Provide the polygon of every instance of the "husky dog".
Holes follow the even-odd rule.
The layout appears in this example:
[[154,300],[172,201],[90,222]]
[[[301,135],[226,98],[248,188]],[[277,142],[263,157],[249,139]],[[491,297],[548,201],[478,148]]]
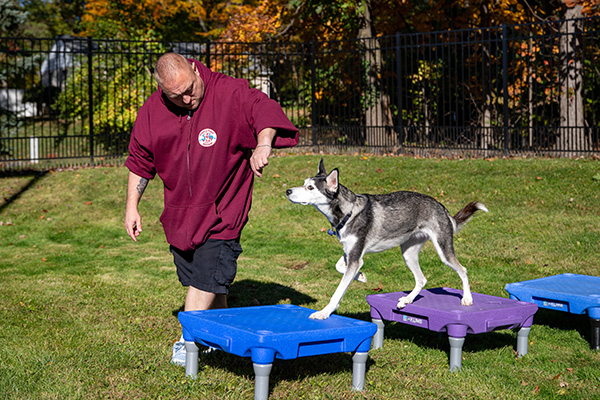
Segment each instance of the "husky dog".
[[380,195],[356,194],[339,183],[339,172],[336,168],[327,175],[322,158],[316,176],[306,179],[303,186],[287,189],[286,194],[290,202],[315,206],[331,223],[332,229],[328,230],[330,235],[335,234],[343,246],[344,254],[336,264],[336,270],[344,275],[327,306],[320,311],[313,313],[309,318],[316,319],[327,319],[337,308],[352,280],[366,281],[366,277],[360,271],[365,253],[380,252],[400,245],[402,254],[406,264],[413,273],[415,280],[415,287],[408,295],[400,298],[398,302],[398,308],[402,308],[411,303],[427,283],[419,265],[418,256],[420,250],[427,240],[431,240],[442,262],[456,271],[462,281],[463,294],[461,305],[470,306],[473,302],[466,269],[459,263],[453,248],[453,234],[459,231],[478,210],[489,212],[483,203],[471,202],[455,215],[451,216],[447,209],[432,197],[415,192],[403,191]]

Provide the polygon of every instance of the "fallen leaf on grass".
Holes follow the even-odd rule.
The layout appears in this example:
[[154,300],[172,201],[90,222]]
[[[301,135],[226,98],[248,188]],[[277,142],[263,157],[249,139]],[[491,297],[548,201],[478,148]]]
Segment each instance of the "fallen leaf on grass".
[[378,292],[382,291],[383,287],[383,284],[380,284],[377,288],[373,288],[372,291]]
[[84,204],[86,205],[91,205],[92,203],[92,201],[89,201]]
[[305,268],[309,263],[310,262],[299,262],[301,263],[297,263],[293,265],[292,265],[291,269],[296,270],[300,270]]

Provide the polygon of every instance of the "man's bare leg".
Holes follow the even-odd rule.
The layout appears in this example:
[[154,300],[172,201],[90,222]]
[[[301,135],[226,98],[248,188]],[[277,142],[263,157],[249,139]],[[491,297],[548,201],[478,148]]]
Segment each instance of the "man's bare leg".
[[[202,310],[223,308],[227,308],[227,295],[223,294],[216,294],[200,290],[189,285],[185,300],[184,309],[186,311]],[[179,365],[185,366],[186,362],[186,349],[184,344],[183,335],[178,342],[174,343],[172,363],[173,362]]]
[[185,300],[184,311],[202,310],[223,308],[227,308],[227,295],[223,294],[216,294],[204,291],[191,286],[189,285]]

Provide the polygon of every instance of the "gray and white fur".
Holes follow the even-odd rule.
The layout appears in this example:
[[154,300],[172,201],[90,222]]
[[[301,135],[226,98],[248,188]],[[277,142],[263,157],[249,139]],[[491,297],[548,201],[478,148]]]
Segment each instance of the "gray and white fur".
[[453,234],[459,231],[478,210],[488,211],[484,204],[476,201],[469,204],[452,217],[445,207],[430,196],[414,192],[404,191],[378,195],[366,194],[356,194],[339,183],[339,172],[336,168],[327,175],[322,158],[316,176],[306,179],[303,186],[287,189],[286,194],[290,202],[314,206],[330,221],[332,228],[329,233],[335,233],[343,247],[344,254],[336,264],[336,270],[343,274],[341,281],[327,306],[311,315],[311,319],[327,319],[337,308],[351,282],[355,279],[366,283],[366,277],[360,270],[363,265],[363,254],[368,253],[379,252],[399,246],[406,264],[413,273],[415,280],[415,287],[408,295],[398,299],[398,308],[402,308],[411,303],[428,282],[421,270],[418,260],[418,254],[427,240],[431,240],[442,262],[456,271],[461,279],[463,291],[461,305],[468,306],[473,304],[467,273],[456,257],[453,245]]

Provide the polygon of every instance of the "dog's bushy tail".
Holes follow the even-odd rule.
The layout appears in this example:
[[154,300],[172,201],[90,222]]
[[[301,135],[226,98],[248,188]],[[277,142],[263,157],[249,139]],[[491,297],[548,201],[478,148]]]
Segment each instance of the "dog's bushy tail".
[[458,232],[472,217],[478,210],[488,212],[488,210],[484,204],[477,201],[475,201],[468,204],[462,209],[453,216],[456,223],[455,228],[455,232]]

